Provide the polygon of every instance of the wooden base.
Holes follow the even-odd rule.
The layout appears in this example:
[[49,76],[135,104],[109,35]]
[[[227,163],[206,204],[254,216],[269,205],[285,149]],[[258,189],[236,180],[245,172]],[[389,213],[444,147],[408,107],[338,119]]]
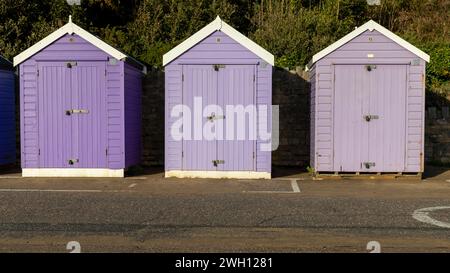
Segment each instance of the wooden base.
[[184,171],[173,170],[165,172],[165,177],[168,178],[172,177],[179,178],[202,178],[223,179],[271,179],[271,173],[265,172],[243,171]]
[[111,178],[115,177],[120,178],[124,177],[124,169],[79,169],[75,168],[71,169],[63,168],[41,168],[33,169],[27,168],[22,170],[22,176],[25,177],[106,177]]
[[378,180],[389,179],[413,179],[422,180],[422,172],[413,173],[409,172],[408,173],[404,172],[385,172],[387,173],[381,172],[372,173],[358,172],[314,172],[314,178],[325,179],[361,179],[365,180],[370,179]]

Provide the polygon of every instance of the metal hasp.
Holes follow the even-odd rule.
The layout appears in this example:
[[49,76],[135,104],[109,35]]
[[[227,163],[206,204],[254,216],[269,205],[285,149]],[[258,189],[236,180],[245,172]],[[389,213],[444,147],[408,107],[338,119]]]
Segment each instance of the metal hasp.
[[219,164],[225,164],[225,161],[223,160],[213,160],[212,162],[214,166],[214,167],[218,167]]
[[67,110],[65,111],[66,115],[71,116],[69,115],[76,114],[89,114],[89,110],[81,109],[70,109],[72,110]]
[[219,71],[219,69],[221,69],[222,67],[222,69],[226,67],[225,65],[218,64],[214,64],[216,65],[213,65],[213,67],[215,71]]
[[366,65],[366,70],[370,72],[371,71],[374,69],[378,68],[377,67],[376,65]]
[[377,115],[366,115],[362,117],[367,121],[368,122],[369,122],[373,119],[379,119],[379,116]]
[[366,169],[370,169],[371,167],[375,167],[376,166],[375,162],[364,162],[363,165],[364,165]]
[[67,68],[71,69],[72,67],[77,66],[77,62],[67,62],[66,64]]
[[69,165],[74,165],[75,163],[79,163],[79,159],[69,159],[68,162]]
[[225,119],[225,116],[224,115],[220,115],[216,116],[215,113],[212,113],[212,115],[207,117],[207,120],[213,122],[215,120],[221,119]]

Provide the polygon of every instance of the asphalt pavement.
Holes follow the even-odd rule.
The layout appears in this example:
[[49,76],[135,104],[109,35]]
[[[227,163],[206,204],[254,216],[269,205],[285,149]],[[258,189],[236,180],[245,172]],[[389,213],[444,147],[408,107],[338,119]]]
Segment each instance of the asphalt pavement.
[[[68,242],[75,241],[80,244],[82,252],[368,252],[367,245],[370,241],[379,242],[382,252],[450,252],[450,171],[444,169],[424,180],[314,180],[306,173],[294,173],[267,180],[215,180],[193,179],[164,179],[162,173],[157,171],[121,179],[44,179],[21,178],[17,173],[0,175],[0,252],[70,252],[66,248]],[[425,207],[432,209],[421,212]]]

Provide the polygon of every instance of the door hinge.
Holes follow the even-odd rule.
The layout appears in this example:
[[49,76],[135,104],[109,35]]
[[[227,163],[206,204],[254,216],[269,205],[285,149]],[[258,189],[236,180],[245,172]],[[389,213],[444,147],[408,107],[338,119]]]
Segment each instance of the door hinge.
[[40,73],[38,68],[37,73],[37,77],[39,77]]
[[184,83],[184,74],[182,74],[182,80]]
[[41,149],[38,149],[38,154],[40,157],[41,153]]
[[182,158],[184,158],[184,151],[182,151]]
[[255,157],[255,152],[253,152],[253,160]]
[[105,149],[105,155],[108,156],[108,149]]
[[253,82],[256,82],[256,75],[254,73],[253,78]]

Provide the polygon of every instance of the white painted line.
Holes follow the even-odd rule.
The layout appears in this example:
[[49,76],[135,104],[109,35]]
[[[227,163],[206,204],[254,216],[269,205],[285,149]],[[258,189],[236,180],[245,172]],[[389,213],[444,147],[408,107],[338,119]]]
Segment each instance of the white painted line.
[[274,194],[294,194],[299,193],[301,192],[297,182],[297,179],[289,179],[291,182],[291,186],[293,190],[294,191],[243,191],[243,193],[257,193]]
[[127,188],[133,188],[138,184],[134,183],[128,186],[130,187]]
[[301,192],[296,179],[292,179],[291,181],[291,185],[293,190],[293,192],[298,193],[300,193]]
[[293,194],[297,192],[287,191],[243,191],[243,193],[254,193],[271,194]]
[[276,178],[271,180],[276,181],[285,181],[300,180],[304,180],[304,178],[294,178],[290,177],[292,178]]
[[103,192],[100,190],[62,190],[44,189],[0,189],[0,192]]
[[146,177],[125,177],[125,180],[145,180],[148,178]]
[[0,176],[0,179],[21,179],[24,177],[20,176]]
[[415,210],[412,216],[415,219],[421,222],[445,228],[450,228],[450,223],[448,223],[436,220],[430,217],[428,213],[438,210],[450,209],[450,206],[442,206],[438,207],[432,207]]
[[112,193],[127,192],[131,192],[133,191],[113,190],[63,190],[45,189],[0,189],[0,192],[54,192],[81,193]]

